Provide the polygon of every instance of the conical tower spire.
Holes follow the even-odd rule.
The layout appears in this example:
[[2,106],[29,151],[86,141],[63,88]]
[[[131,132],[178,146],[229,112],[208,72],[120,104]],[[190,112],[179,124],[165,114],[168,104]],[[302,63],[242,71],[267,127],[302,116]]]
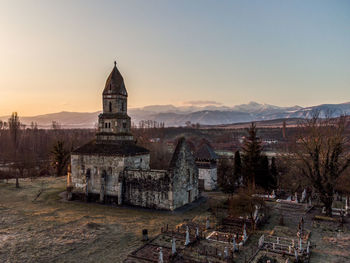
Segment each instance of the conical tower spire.
[[114,61],[114,66],[111,72],[106,81],[105,87],[103,92],[104,96],[106,94],[117,94],[126,96],[128,95],[125,87],[124,80],[116,65],[116,61]]
[[123,77],[119,71],[116,66],[116,62],[114,60],[114,66],[112,70],[107,79],[103,93],[103,113],[99,115],[99,127],[97,135],[97,141],[105,143],[107,141],[111,142],[116,141],[130,141],[134,139],[130,132],[131,124],[130,118],[127,114],[127,92],[125,86]]

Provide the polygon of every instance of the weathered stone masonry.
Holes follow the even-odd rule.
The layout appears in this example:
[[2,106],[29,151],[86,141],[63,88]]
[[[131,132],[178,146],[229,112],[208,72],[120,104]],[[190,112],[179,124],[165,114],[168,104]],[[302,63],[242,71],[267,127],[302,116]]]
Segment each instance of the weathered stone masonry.
[[90,142],[73,151],[71,155],[71,171],[68,176],[68,187],[71,197],[94,201],[131,205],[149,208],[173,210],[198,199],[198,170],[193,156],[184,138],[180,139],[174,153],[168,170],[151,170],[149,166],[150,156],[148,150],[136,144],[130,131],[130,118],[127,114],[127,92],[121,75],[115,65],[107,80],[103,94],[103,113],[99,115],[99,127],[96,136],[96,140]]
[[199,179],[201,183],[201,187],[205,190],[213,190],[217,188],[217,161],[218,157],[215,153],[211,146],[207,143],[203,143],[196,152],[195,154],[196,158],[196,162],[199,172]]

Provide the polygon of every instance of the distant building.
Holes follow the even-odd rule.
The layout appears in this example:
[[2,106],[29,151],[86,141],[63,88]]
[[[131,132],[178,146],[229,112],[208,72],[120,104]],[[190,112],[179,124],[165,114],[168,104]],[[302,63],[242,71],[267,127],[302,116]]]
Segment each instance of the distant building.
[[286,121],[283,121],[282,134],[283,139],[286,139]]
[[278,142],[278,140],[274,139],[265,139],[261,142],[264,144],[269,144],[267,145],[272,144],[277,144]]
[[148,140],[152,143],[156,143],[160,142],[160,138],[152,138]]
[[199,176],[199,185],[200,189],[209,190],[213,190],[217,188],[217,163],[218,157],[212,148],[209,144],[205,142],[205,143],[201,144],[201,145],[195,153],[197,168],[198,166]]
[[184,138],[179,139],[168,170],[151,170],[149,165],[150,159],[150,151],[137,145],[130,131],[131,125],[131,120],[127,113],[127,93],[123,78],[115,65],[106,82],[103,92],[103,113],[99,115],[98,131],[94,140],[73,151],[71,155],[71,170],[68,174],[68,188],[71,197],[88,200],[119,204],[124,204],[159,209],[173,210],[189,203],[197,199],[199,195],[198,186],[198,170],[193,156]]

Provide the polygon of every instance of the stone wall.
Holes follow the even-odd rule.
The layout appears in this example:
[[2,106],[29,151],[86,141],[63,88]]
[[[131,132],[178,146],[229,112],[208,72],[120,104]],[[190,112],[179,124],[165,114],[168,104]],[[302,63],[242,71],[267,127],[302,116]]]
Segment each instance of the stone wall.
[[175,150],[174,155],[172,159],[169,171],[171,175],[173,182],[173,205],[172,209],[175,209],[192,202],[199,197],[198,184],[198,169],[196,165],[194,157],[191,152],[185,140],[179,142]]
[[[100,194],[102,185],[104,183],[104,194],[108,196],[120,196],[120,182],[119,178],[125,167],[144,169],[149,169],[149,154],[133,156],[111,156],[95,155],[73,154],[71,156],[71,180],[73,189],[72,190],[73,193],[86,194],[86,186],[88,190],[88,193],[95,194]],[[102,178],[104,174],[106,178]]]
[[207,168],[201,167],[197,170],[199,170],[199,179],[203,179],[204,181],[204,189],[209,191],[214,190],[217,186],[217,168],[215,167],[209,167]]
[[172,196],[171,178],[170,177],[168,171],[162,170],[129,170],[129,169],[124,172],[123,184],[122,189],[123,189],[122,200],[123,204],[143,207],[157,209],[162,209],[171,210],[172,205],[172,201],[170,197]]
[[198,170],[193,156],[184,139],[177,144],[170,166],[168,170],[150,170],[149,165],[150,155],[146,154],[130,156],[110,156],[95,154],[72,153],[71,158],[71,174],[70,178],[73,196],[76,195],[85,196],[103,202],[115,202],[118,204],[125,204],[149,208],[158,209],[174,210],[194,201],[199,197],[198,184],[199,180],[198,175]]

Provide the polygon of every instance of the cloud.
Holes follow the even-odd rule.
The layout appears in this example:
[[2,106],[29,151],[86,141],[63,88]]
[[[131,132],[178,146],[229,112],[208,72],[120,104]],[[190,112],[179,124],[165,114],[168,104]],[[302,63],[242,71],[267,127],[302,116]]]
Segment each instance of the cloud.
[[215,101],[209,101],[200,100],[196,101],[187,101],[182,103],[185,105],[199,106],[216,105],[222,105],[222,103]]

